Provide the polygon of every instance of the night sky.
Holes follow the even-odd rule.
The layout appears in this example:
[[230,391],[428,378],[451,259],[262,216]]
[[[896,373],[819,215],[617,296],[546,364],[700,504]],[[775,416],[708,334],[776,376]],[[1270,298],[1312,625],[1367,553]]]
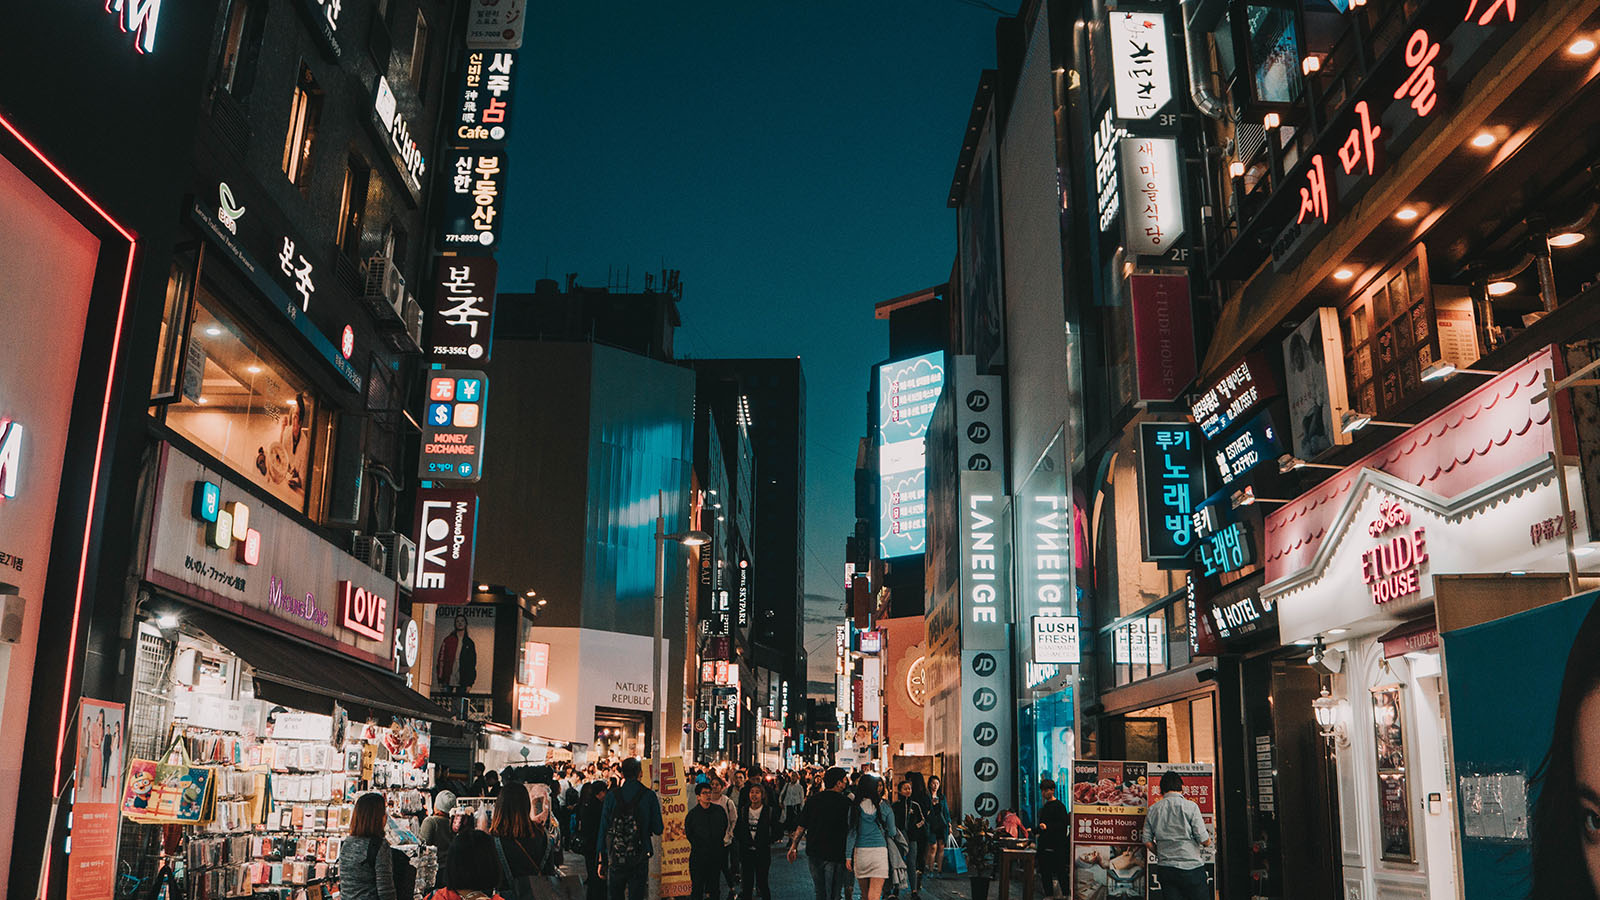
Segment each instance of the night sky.
[[863,432],[869,367],[887,354],[887,328],[872,317],[875,302],[946,280],[956,249],[954,212],[944,205],[980,69],[994,65],[993,13],[968,0],[891,0],[862,4],[825,0],[666,3],[627,1],[610,3],[530,3],[510,152],[506,244],[501,254],[501,291],[531,291],[535,279],[577,273],[580,285],[604,285],[631,270],[631,289],[642,290],[645,273],[678,268],[684,288],[677,348],[679,357],[802,356],[808,387],[807,512],[808,645],[816,678],[829,679],[833,625],[842,609],[843,541],[854,526],[852,483],[856,441]]

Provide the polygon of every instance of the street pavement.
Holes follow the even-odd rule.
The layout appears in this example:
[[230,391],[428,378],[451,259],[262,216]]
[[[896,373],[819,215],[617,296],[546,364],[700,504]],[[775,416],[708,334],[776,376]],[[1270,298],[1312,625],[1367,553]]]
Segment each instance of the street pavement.
[[[770,874],[772,900],[814,900],[813,885],[803,848],[795,863],[789,863],[783,853],[784,844],[775,846]],[[966,875],[943,874],[939,876],[925,877],[919,893],[921,900],[971,900],[971,885]],[[1021,900],[1022,888],[1019,878],[1012,886],[1012,897]],[[997,884],[990,889],[990,900],[1000,900]],[[899,900],[907,900],[909,893],[902,890]],[[859,890],[853,894],[854,900],[861,900]],[[1041,896],[1037,889],[1033,896],[1038,900]],[[722,895],[726,898],[726,886]]]

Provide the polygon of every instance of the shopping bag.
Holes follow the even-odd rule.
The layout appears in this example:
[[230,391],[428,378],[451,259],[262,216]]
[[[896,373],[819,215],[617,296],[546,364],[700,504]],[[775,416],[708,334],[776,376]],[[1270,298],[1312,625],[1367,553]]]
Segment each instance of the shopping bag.
[[958,846],[947,846],[943,852],[944,871],[957,875],[966,874],[968,868],[963,849]]
[[214,772],[208,767],[194,765],[180,733],[160,760],[134,759],[130,761],[121,808],[125,818],[142,824],[202,824],[210,820],[215,793]]

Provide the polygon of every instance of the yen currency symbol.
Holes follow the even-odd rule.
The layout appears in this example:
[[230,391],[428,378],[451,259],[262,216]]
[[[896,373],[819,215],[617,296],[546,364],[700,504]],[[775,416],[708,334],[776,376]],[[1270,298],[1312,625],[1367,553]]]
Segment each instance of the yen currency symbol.
[[977,760],[973,768],[974,775],[983,782],[993,781],[999,775],[999,765],[994,759],[987,757],[982,757]]
[[973,730],[973,738],[976,743],[984,747],[992,746],[998,740],[998,729],[994,724],[987,722],[980,722]]
[[980,444],[987,442],[991,433],[987,423],[975,422],[968,426],[966,432],[968,439],[975,443]]
[[998,704],[998,694],[992,689],[984,686],[973,693],[973,704],[978,711],[985,712],[993,710]]
[[966,402],[969,409],[975,412],[981,412],[985,411],[989,408],[990,402],[987,393],[981,390],[973,390],[967,395]]
[[986,677],[995,674],[997,670],[997,663],[995,657],[988,653],[981,653],[972,658],[971,668],[975,675]]
[[974,809],[977,814],[985,817],[994,815],[998,810],[998,798],[992,793],[985,792],[978,795],[974,801]]

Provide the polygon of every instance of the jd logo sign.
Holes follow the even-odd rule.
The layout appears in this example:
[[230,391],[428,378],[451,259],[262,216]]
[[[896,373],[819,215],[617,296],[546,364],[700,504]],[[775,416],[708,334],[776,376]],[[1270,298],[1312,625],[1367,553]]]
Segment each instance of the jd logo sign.
[[997,740],[999,736],[998,728],[993,723],[981,722],[974,727],[973,734],[974,741],[981,746],[987,747],[993,745]]
[[974,800],[974,810],[978,815],[986,817],[994,815],[999,809],[999,800],[993,793],[985,792],[979,794]]
[[966,402],[969,409],[974,412],[981,412],[986,411],[989,407],[990,401],[987,393],[981,390],[973,390],[967,395]]
[[983,782],[993,781],[999,775],[999,765],[995,760],[989,757],[981,757],[975,763],[973,769],[974,775]]
[[997,706],[998,698],[996,693],[992,688],[982,687],[973,693],[973,703],[976,709],[983,712],[991,711]]
[[993,676],[997,670],[997,663],[993,654],[983,653],[974,657],[971,664],[972,672],[981,677]]

